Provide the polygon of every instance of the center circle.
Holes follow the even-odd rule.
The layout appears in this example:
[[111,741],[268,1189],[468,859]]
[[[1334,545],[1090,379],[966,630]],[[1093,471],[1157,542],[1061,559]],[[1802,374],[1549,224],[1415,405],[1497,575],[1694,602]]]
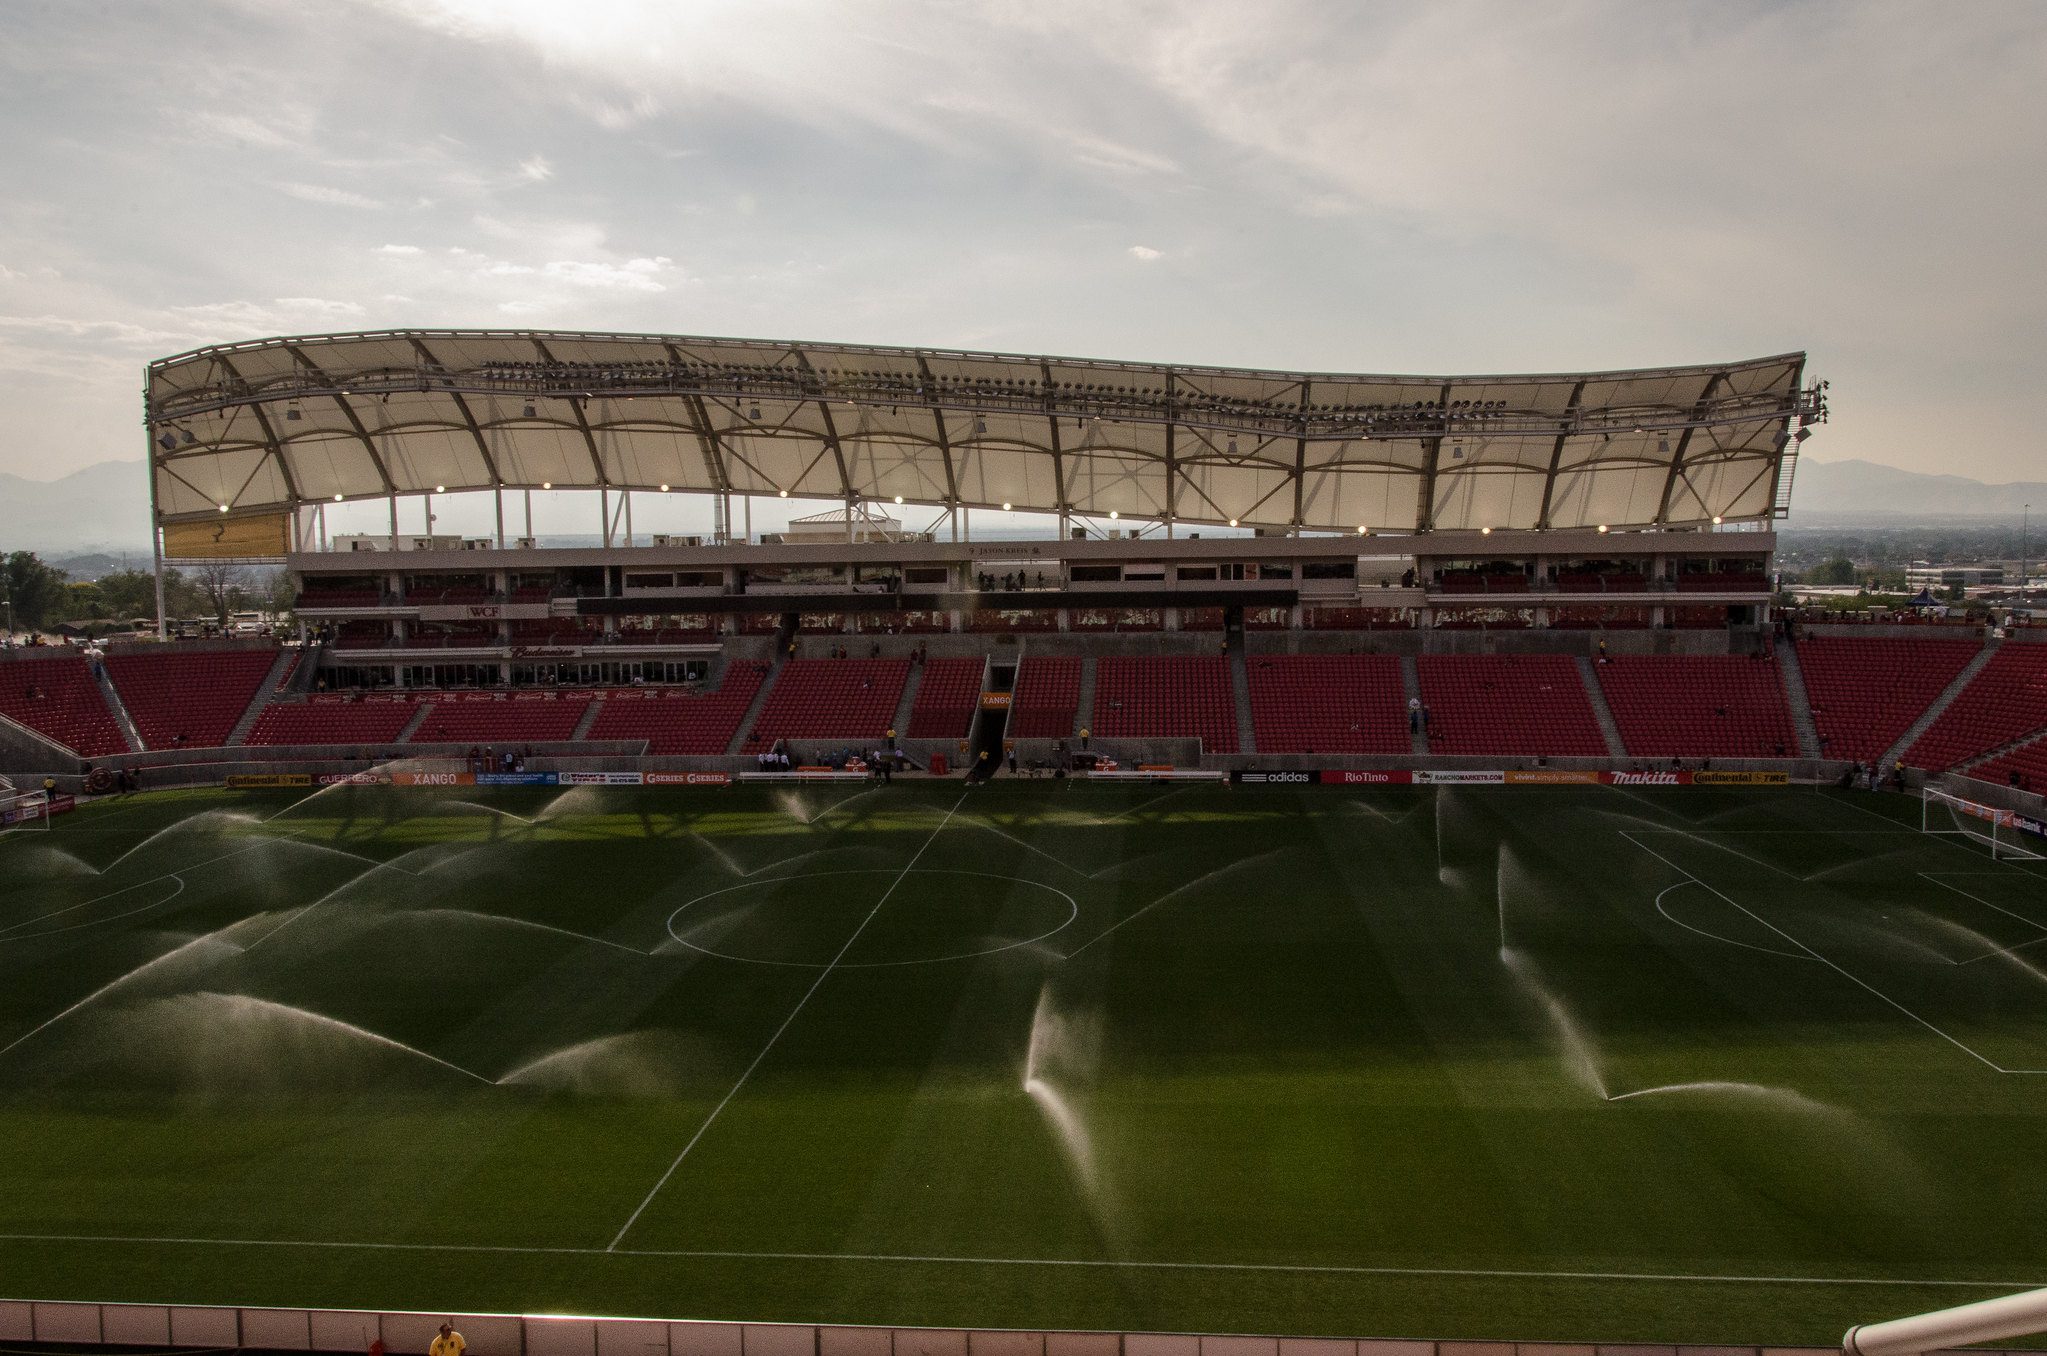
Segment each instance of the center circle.
[[[1001,953],[1043,941],[1068,927],[1078,916],[1077,900],[1055,886],[1016,876],[960,869],[855,868],[749,880],[701,894],[680,905],[667,919],[667,933],[678,945],[705,955],[739,962],[817,969],[853,969],[942,963]],[[817,881],[865,876],[891,879],[882,909],[872,891],[835,892],[817,887]],[[998,886],[1022,886],[1032,893],[1016,897]]]

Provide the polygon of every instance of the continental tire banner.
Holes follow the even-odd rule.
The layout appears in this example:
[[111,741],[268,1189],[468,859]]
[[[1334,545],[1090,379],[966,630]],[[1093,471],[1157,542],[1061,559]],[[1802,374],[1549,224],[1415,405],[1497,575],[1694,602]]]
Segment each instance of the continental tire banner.
[[1691,773],[1691,785],[1737,786],[1781,786],[1789,784],[1789,773],[1780,771],[1724,771],[1701,770]]
[[283,557],[288,551],[288,517],[284,514],[258,514],[245,516],[224,516],[217,521],[211,520],[167,524],[163,528],[163,553],[166,558],[176,560],[211,559],[254,559]]
[[278,773],[274,774],[230,774],[225,779],[225,786],[231,789],[247,789],[301,787],[310,787],[314,782],[310,773]]

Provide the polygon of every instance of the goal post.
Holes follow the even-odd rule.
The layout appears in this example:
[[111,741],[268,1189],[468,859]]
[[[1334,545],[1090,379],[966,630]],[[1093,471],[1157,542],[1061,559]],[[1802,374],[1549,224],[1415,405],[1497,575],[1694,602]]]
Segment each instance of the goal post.
[[2025,831],[2019,824],[2020,817],[2014,812],[1927,786],[1921,793],[1922,814],[1921,831],[1929,834],[1965,837],[1987,846],[1994,860],[2047,860],[2047,840]]
[[51,823],[50,800],[44,792],[39,790],[30,792],[0,792],[0,836],[21,832],[48,831]]

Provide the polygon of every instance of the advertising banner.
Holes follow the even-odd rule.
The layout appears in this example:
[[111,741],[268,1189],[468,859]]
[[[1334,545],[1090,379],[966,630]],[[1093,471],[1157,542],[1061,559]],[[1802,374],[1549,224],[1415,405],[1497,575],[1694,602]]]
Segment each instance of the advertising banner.
[[471,786],[477,784],[477,775],[469,772],[404,771],[391,773],[391,784],[398,786],[429,787]]
[[1006,710],[1012,705],[1013,692],[982,692],[980,700],[981,709],[996,710]]
[[686,772],[650,772],[644,775],[645,785],[700,786],[729,786],[733,780],[730,773],[716,771],[690,771]]
[[1422,770],[1413,773],[1414,783],[1426,785],[1463,785],[1504,784],[1508,776],[1504,771]]
[[1602,784],[1602,774],[1596,771],[1587,771],[1552,769],[1530,770],[1505,772],[1505,779],[1508,784],[1591,785]]
[[558,784],[559,773],[551,772],[484,772],[473,775],[474,784],[481,786],[553,786]]
[[612,772],[563,772],[558,774],[559,784],[564,785],[621,786],[638,786],[643,784],[643,775],[637,772]]
[[230,774],[225,779],[225,785],[231,789],[245,789],[299,787],[307,787],[313,784],[312,775],[304,773],[275,773],[271,774]]
[[1603,781],[1608,785],[1623,786],[1667,786],[1690,785],[1693,774],[1688,771],[1666,770],[1662,771],[1619,771],[1602,774]]
[[319,786],[327,786],[344,784],[353,785],[390,785],[393,776],[389,773],[374,771],[363,771],[351,773],[321,773],[313,779]]
[[1317,782],[1317,773],[1304,770],[1278,770],[1272,771],[1236,770],[1231,773],[1232,781],[1245,785],[1307,785]]
[[1414,774],[1407,770],[1334,769],[1324,769],[1318,775],[1322,784],[1348,785],[1410,785],[1415,779]]
[[1725,786],[1782,786],[1789,784],[1789,773],[1781,771],[1726,771],[1701,770],[1691,773],[1691,784]]

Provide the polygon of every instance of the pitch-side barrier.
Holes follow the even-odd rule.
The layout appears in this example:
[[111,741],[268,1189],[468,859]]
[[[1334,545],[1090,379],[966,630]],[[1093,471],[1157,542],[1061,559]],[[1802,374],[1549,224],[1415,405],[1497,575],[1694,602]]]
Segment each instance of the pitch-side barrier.
[[1917,1315],[1850,1328],[1841,1340],[1845,1356],[1921,1356],[1930,1352],[2027,1336],[2047,1331],[2047,1289],[2040,1289]]

